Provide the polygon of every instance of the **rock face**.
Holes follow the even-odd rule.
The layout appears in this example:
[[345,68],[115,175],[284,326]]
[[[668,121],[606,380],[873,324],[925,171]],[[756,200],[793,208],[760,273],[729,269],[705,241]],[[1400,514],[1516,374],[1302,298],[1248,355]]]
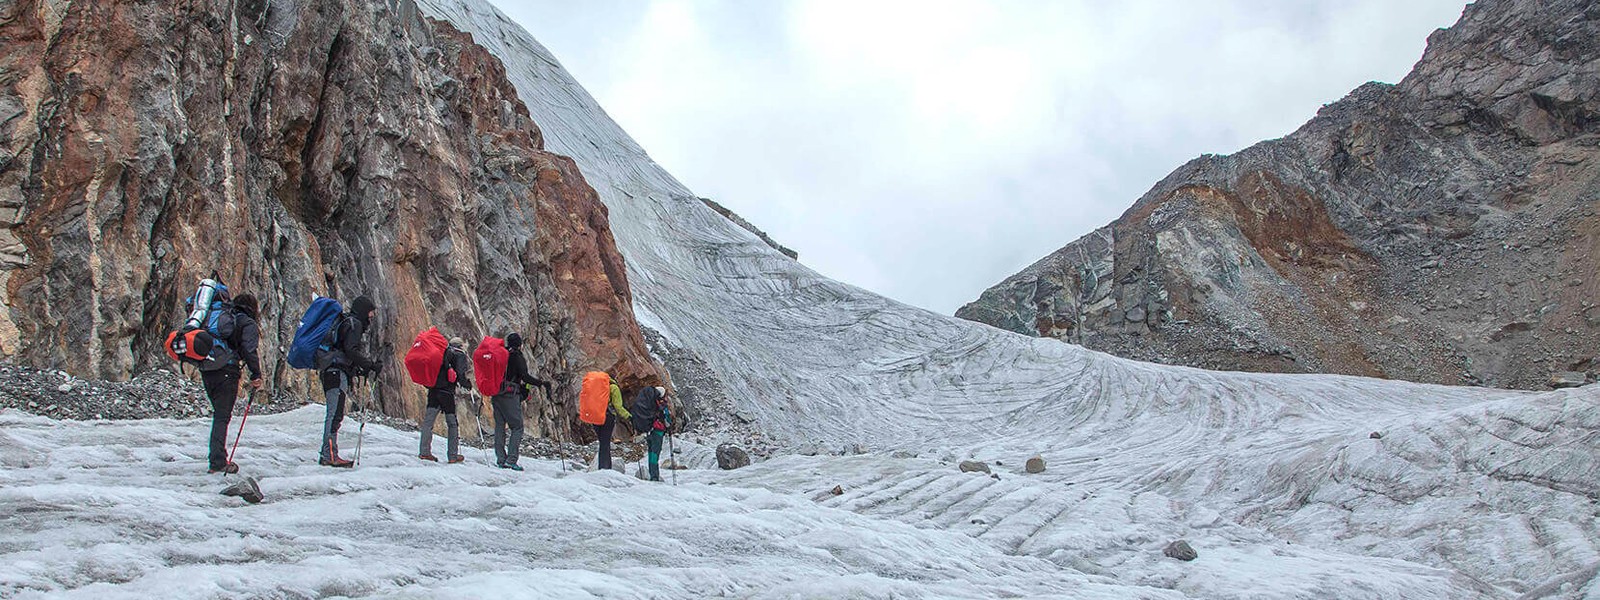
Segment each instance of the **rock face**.
[[1400,85],[1368,84],[1323,109],[1295,133],[1228,156],[1205,156],[1188,163],[1159,183],[1119,218],[989,289],[956,315],[1021,333],[1053,337],[1120,355],[1152,361],[1231,370],[1346,373],[1433,382],[1539,388],[1553,369],[1583,370],[1600,339],[1600,219],[1600,5],[1583,1],[1486,0],[1470,4],[1455,27],[1434,33],[1422,59]]
[[[201,277],[215,270],[230,287],[262,297],[264,366],[277,387],[307,386],[311,377],[282,369],[279,355],[312,293],[374,297],[381,308],[370,345],[395,368],[414,334],[430,325],[467,339],[519,329],[529,340],[530,369],[557,382],[555,401],[537,394],[527,416],[534,435],[567,438],[583,435],[572,408],[581,371],[604,368],[630,388],[662,382],[634,321],[625,266],[610,234],[607,211],[569,158],[543,151],[543,138],[497,60],[455,27],[421,16],[409,0],[146,3],[109,0],[63,3],[24,0],[0,3],[0,325],[0,357],[89,377],[121,379],[164,362],[158,338],[178,322],[181,300]],[[390,415],[415,416],[423,394],[392,367],[384,372],[379,404]]]

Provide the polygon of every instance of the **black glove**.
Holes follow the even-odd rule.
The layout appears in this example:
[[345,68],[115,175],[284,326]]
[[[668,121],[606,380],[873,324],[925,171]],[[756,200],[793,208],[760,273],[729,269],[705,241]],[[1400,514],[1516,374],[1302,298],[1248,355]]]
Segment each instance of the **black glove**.
[[380,375],[384,367],[384,362],[377,360],[370,360],[367,366],[367,370],[371,372],[374,376]]

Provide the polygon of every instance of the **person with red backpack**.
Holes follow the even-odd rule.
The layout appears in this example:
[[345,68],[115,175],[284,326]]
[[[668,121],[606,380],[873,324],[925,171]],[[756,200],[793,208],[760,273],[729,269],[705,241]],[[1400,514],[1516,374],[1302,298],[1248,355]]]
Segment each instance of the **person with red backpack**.
[[258,302],[252,294],[242,294],[218,309],[230,312],[223,317],[231,320],[231,329],[226,337],[218,340],[231,350],[230,356],[213,370],[201,369],[202,383],[213,410],[208,453],[209,473],[237,473],[238,466],[229,461],[226,449],[227,432],[239,391],[243,367],[248,367],[251,376],[250,383],[253,389],[260,389],[263,384],[258,348],[259,343]]
[[351,379],[380,374],[384,364],[368,357],[363,350],[366,334],[376,313],[376,304],[367,296],[359,296],[352,302],[350,310],[338,316],[336,322],[320,342],[315,353],[315,366],[319,372],[325,396],[326,410],[321,447],[319,451],[319,465],[351,469],[355,463],[338,456],[337,436],[345,414],[345,402],[350,397]]
[[[524,470],[517,463],[525,427],[522,404],[527,397],[530,387],[537,386],[545,388],[546,394],[550,394],[550,383],[534,376],[528,371],[527,362],[522,350],[523,340],[519,333],[511,333],[505,337],[505,344],[509,353],[507,361],[505,378],[501,387],[491,399],[495,421],[494,443],[497,467],[518,471]],[[507,434],[509,428],[509,440]]]
[[427,392],[427,404],[421,430],[419,459],[436,462],[437,458],[430,453],[434,425],[439,414],[444,412],[447,428],[447,457],[450,464],[465,462],[464,456],[459,453],[459,424],[456,408],[456,392],[458,388],[473,390],[467,372],[467,359],[462,338],[452,336],[445,351],[437,379]]

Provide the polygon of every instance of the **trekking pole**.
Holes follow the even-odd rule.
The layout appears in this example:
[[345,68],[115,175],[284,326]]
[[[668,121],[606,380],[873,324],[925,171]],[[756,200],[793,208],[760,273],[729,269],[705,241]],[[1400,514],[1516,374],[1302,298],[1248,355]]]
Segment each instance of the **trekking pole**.
[[[247,399],[246,407],[241,418],[241,421],[233,443],[228,453],[226,460],[226,464],[233,464],[233,459],[246,422],[251,411],[255,394],[260,392],[258,390],[252,392],[251,396]],[[223,474],[226,475],[226,469]]]
[[477,413],[474,420],[479,436],[480,446],[485,458],[486,464],[491,462],[488,445],[482,421],[484,405],[483,396],[475,389],[471,391],[478,402]]
[[[367,421],[367,411],[370,407],[361,404],[360,409],[361,417],[359,421],[358,432],[358,441],[354,463],[358,467],[361,456],[362,443],[364,439],[364,427]],[[375,400],[375,383],[369,378],[367,378],[367,385],[369,393],[369,400]],[[358,402],[353,396],[351,402]]]
[[676,486],[676,475],[679,460],[675,451],[675,447],[673,443],[673,434],[668,430],[667,435],[669,450],[672,462],[671,466],[672,476],[672,485]]

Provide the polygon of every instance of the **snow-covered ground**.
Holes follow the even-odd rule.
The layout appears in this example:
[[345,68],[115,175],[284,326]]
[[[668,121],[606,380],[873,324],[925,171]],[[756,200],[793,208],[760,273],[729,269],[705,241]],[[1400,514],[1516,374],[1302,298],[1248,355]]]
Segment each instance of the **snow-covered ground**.
[[[237,460],[259,479],[268,499],[257,506],[218,494],[224,480],[203,473],[205,420],[59,421],[8,410],[0,419],[0,597],[165,598],[235,597],[658,598],[745,597],[812,598],[1029,597],[1112,598],[1463,598],[1508,596],[1457,574],[1404,561],[1365,557],[1283,539],[1160,494],[1075,485],[1072,467],[1050,467],[1059,477],[966,474],[939,460],[868,455],[849,457],[785,457],[733,472],[681,471],[679,485],[653,484],[613,472],[567,473],[555,462],[530,460],[524,474],[491,468],[476,451],[463,466],[421,462],[414,458],[415,434],[369,424],[360,468],[347,472],[314,465],[320,410],[311,407],[250,420]],[[1162,557],[1159,549],[1174,534],[1188,535],[1202,555],[1190,564]],[[1600,593],[1593,581],[1575,585],[1564,598]]]

